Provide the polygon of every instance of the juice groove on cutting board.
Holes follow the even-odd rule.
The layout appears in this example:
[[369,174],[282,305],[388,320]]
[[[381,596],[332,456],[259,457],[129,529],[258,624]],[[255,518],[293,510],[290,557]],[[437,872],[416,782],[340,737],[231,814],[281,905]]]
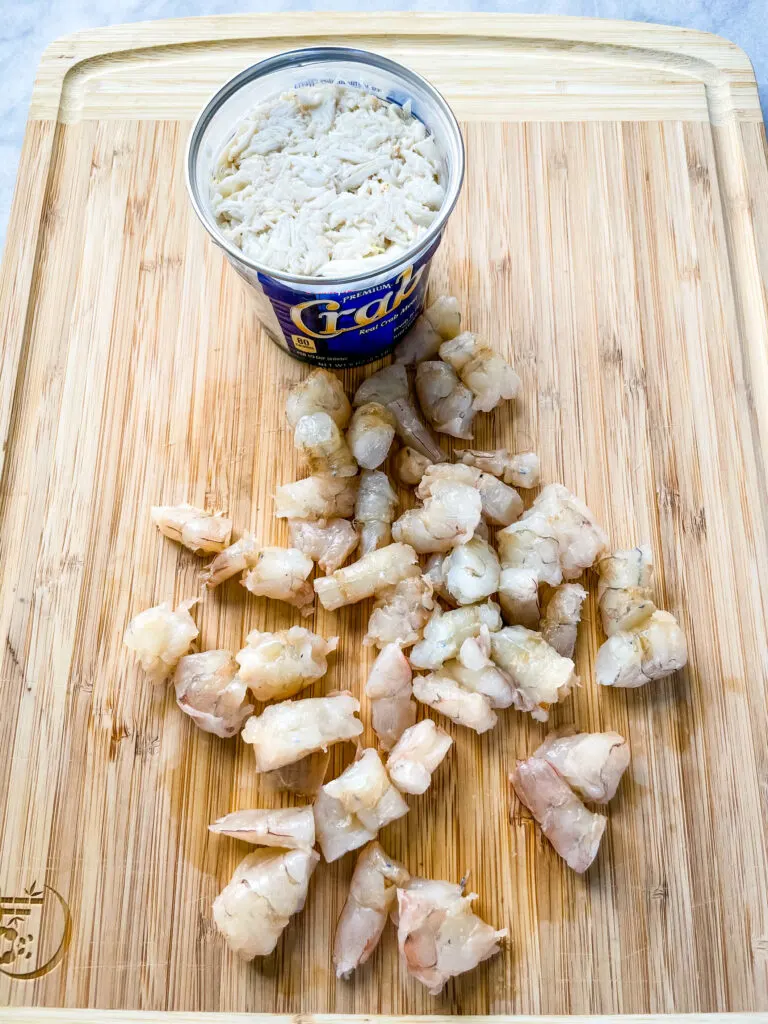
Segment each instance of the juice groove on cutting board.
[[[71,911],[71,940],[60,964],[36,980],[0,977],[0,1005],[323,1013],[648,1013],[768,1009],[768,710],[765,693],[767,576],[765,446],[768,441],[765,276],[768,265],[768,169],[754,81],[742,52],[715,37],[648,26],[563,19],[300,15],[300,19],[252,16],[121,27],[55,44],[40,69],[0,287],[2,326],[0,545],[0,793],[0,894],[20,897],[33,882],[55,888]],[[350,984],[335,981],[329,952],[355,859],[317,867],[304,913],[290,925],[272,958],[246,966],[231,955],[211,925],[210,903],[249,848],[206,831],[209,822],[231,810],[266,803],[248,747],[201,733],[176,709],[171,691],[149,685],[120,642],[128,618],[148,605],[195,594],[201,561],[157,535],[148,505],[186,500],[229,510],[237,531],[252,527],[266,542],[287,543],[287,528],[272,517],[274,486],[302,474],[283,413],[286,390],[307,372],[265,339],[241,282],[198,225],[185,197],[182,162],[191,116],[217,84],[252,60],[296,43],[295,32],[377,48],[428,74],[453,103],[466,136],[468,169],[463,195],[435,261],[431,291],[456,293],[469,324],[507,354],[523,379],[522,399],[480,419],[475,447],[537,448],[545,480],[561,480],[587,501],[618,547],[649,539],[658,559],[655,590],[689,635],[690,664],[683,674],[634,692],[597,691],[592,671],[600,636],[594,579],[576,654],[583,687],[553,714],[553,722],[622,732],[634,757],[616,800],[597,864],[584,879],[569,872],[519,808],[510,823],[506,773],[544,736],[544,728],[510,711],[482,738],[441,721],[456,741],[427,794],[379,838],[415,873],[457,880],[469,869],[482,916],[511,933],[502,954],[432,998],[399,967],[393,929]],[[208,596],[195,614],[203,647],[239,648],[249,628],[285,628],[299,617],[230,583]],[[316,631],[342,637],[329,674],[309,694],[341,686],[360,694],[373,655],[360,647],[368,603],[314,618]],[[48,950],[62,926],[61,907],[46,897],[37,938]],[[350,392],[370,369],[344,375]],[[352,754],[334,750],[334,775]],[[374,739],[364,696],[365,741]]]

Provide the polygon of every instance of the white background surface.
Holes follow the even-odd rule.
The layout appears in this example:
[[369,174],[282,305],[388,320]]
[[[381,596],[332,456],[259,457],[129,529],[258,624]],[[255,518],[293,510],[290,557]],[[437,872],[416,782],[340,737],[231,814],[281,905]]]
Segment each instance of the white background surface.
[[438,0],[376,0],[368,5],[355,0],[300,0],[296,2],[231,0],[0,0],[0,69],[3,77],[0,95],[0,242],[4,239],[34,74],[42,52],[53,39],[82,29],[133,21],[251,11],[326,10],[373,10],[468,11],[564,14],[658,22],[700,29],[725,36],[745,49],[755,66],[764,112],[768,109],[768,0],[563,0]]

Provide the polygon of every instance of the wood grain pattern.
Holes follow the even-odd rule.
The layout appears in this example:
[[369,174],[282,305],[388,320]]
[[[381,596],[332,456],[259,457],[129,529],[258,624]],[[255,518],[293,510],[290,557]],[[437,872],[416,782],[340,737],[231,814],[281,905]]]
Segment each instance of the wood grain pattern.
[[[272,517],[274,486],[301,474],[282,411],[286,391],[307,372],[265,339],[243,285],[196,223],[184,193],[182,167],[190,113],[183,99],[176,116],[75,116],[73,71],[84,59],[106,68],[112,55],[167,42],[172,29],[128,26],[56,45],[44,64],[28,134],[3,274],[0,532],[0,835],[0,895],[16,894],[36,880],[56,888],[72,910],[72,941],[62,965],[35,981],[0,978],[0,1004],[290,1014],[596,1014],[768,1010],[768,709],[766,681],[768,361],[766,163],[764,130],[752,117],[755,86],[741,52],[720,40],[675,30],[551,19],[479,19],[462,23],[466,37],[532,40],[567,82],[576,64],[623,62],[632,46],[675,58],[681,68],[709,58],[721,77],[696,80],[712,118],[608,113],[599,103],[578,122],[552,105],[542,117],[463,114],[468,156],[467,185],[433,269],[432,290],[457,293],[469,324],[508,354],[524,381],[522,401],[481,418],[476,445],[535,446],[547,480],[561,480],[586,499],[619,546],[647,538],[656,552],[658,601],[678,615],[690,639],[691,664],[680,676],[636,692],[598,692],[592,681],[599,629],[593,580],[577,655],[584,686],[553,718],[585,729],[616,728],[630,739],[634,763],[615,803],[598,862],[585,879],[569,873],[524,814],[508,820],[507,772],[540,741],[544,728],[511,712],[483,738],[450,726],[456,746],[428,792],[381,839],[416,872],[456,880],[470,868],[482,915],[512,933],[505,952],[433,999],[402,974],[391,929],[370,963],[348,984],[335,982],[328,955],[354,859],[318,868],[305,910],[267,961],[244,966],[213,933],[209,905],[244,853],[239,843],[207,833],[207,823],[227,811],[266,802],[245,744],[204,735],[179,713],[169,691],[148,685],[121,648],[122,630],[136,610],[195,593],[200,560],[160,537],[149,522],[148,505],[186,500],[229,509],[238,530],[252,528],[268,542],[286,543],[286,528]],[[238,648],[248,629],[287,627],[297,617],[230,584],[206,598],[196,613],[203,645]],[[188,74],[182,43],[216,56],[258,38],[284,39],[287,21],[254,17],[181,23],[162,61]],[[459,31],[456,20],[410,17],[328,20],[327,35],[372,39],[394,24],[437,64]],[[324,686],[361,690],[371,656],[359,647],[369,608],[315,615],[316,630],[343,638]],[[303,31],[319,39],[327,22],[303,16]],[[350,753],[336,750],[331,765],[339,770]],[[368,370],[346,374],[350,390]],[[573,64],[564,43],[579,40]]]

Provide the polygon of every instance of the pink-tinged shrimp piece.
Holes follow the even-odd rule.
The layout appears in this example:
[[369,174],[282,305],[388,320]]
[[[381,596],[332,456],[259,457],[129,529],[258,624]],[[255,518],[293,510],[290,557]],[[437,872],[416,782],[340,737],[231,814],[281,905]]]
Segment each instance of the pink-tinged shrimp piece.
[[630,752],[628,742],[617,732],[589,733],[577,733],[573,726],[553,731],[535,752],[534,756],[547,760],[564,780],[585,799],[600,804],[607,804],[615,794],[622,776],[630,763]]
[[314,600],[312,585],[306,581],[313,568],[312,560],[297,549],[271,546],[261,548],[253,566],[241,581],[243,586],[256,596],[262,596],[282,601],[298,608],[304,616],[311,614]]
[[518,761],[516,769],[509,778],[519,799],[531,812],[544,834],[558,853],[575,872],[582,873],[586,871],[595,858],[607,823],[606,817],[588,810],[566,782],[548,761],[536,755],[525,761]]
[[268,772],[300,760],[313,751],[322,750],[336,743],[353,739],[362,733],[364,724],[355,716],[360,708],[359,701],[349,693],[339,693],[324,697],[285,701],[265,707],[261,715],[250,717],[241,734],[245,742],[253,745],[257,772]]
[[219,819],[208,827],[210,832],[221,834],[255,845],[277,847],[285,849],[304,849],[311,850],[315,844],[315,834],[314,815],[311,806],[296,808],[270,809],[250,809],[233,812]]
[[497,722],[497,717],[493,710],[489,698],[483,694],[465,689],[443,668],[424,676],[415,676],[413,680],[413,693],[417,700],[443,714],[455,723],[471,729],[481,734],[493,728]]
[[288,519],[291,545],[299,550],[316,562],[321,570],[327,574],[331,573],[341,566],[358,546],[359,538],[354,526],[347,520],[339,518],[327,520]]
[[394,785],[402,792],[418,795],[423,794],[431,783],[431,778],[433,773],[448,753],[453,741],[449,734],[430,719],[425,719],[405,730],[392,750],[387,761],[387,769]]
[[383,750],[388,751],[397,742],[404,731],[415,722],[416,705],[412,699],[412,671],[408,661],[397,644],[391,643],[384,647],[372,665],[364,691],[371,702],[373,728]]
[[152,682],[161,683],[167,679],[182,656],[186,654],[198,634],[198,629],[188,610],[199,601],[196,597],[181,602],[174,612],[169,601],[139,613],[129,622],[124,635],[124,644],[135,653],[142,667]]
[[218,554],[202,573],[200,577],[205,586],[212,589],[239,573],[253,567],[258,559],[261,546],[252,533],[245,532],[239,540],[230,545]]
[[540,464],[538,456],[532,451],[516,454],[511,453],[503,449],[485,451],[466,449],[455,452],[455,456],[462,462],[499,478],[506,484],[525,489],[538,486],[540,482]]
[[314,850],[281,850],[265,848],[256,850],[241,861],[229,883],[213,902],[213,917],[216,927],[232,950],[244,960],[251,960],[257,956],[266,956],[272,952],[291,917],[302,910],[305,903],[310,878],[320,858]]
[[478,894],[463,895],[463,885],[418,878],[412,880],[407,888],[397,889],[399,914],[398,943],[401,956],[409,974],[426,986],[431,995],[438,995],[449,979],[474,969],[478,964],[499,952],[498,940],[508,935],[507,929],[496,930],[472,912],[471,905]]
[[195,553],[205,553],[220,552],[229,544],[233,522],[219,513],[212,513],[185,503],[177,506],[152,506],[151,515],[153,521],[163,535],[181,544]]
[[229,650],[211,650],[202,653],[187,655],[181,658],[175,670],[174,681],[178,707],[186,714],[204,731],[226,738],[236,735],[254,710],[253,706],[247,703],[247,685],[237,674],[238,666]]
[[397,901],[397,889],[407,887],[410,877],[404,866],[389,856],[378,842],[373,841],[365,847],[358,858],[352,878],[349,894],[338,923],[334,943],[333,958],[337,978],[348,978],[357,967],[367,962],[377,946],[389,915]]

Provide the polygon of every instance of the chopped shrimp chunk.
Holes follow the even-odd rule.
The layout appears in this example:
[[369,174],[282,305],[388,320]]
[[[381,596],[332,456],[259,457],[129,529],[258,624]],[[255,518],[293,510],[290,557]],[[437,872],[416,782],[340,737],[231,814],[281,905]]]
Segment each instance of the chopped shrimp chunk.
[[335,743],[353,739],[362,733],[364,724],[355,716],[360,707],[358,700],[348,693],[340,693],[330,696],[287,701],[267,706],[260,715],[249,718],[241,734],[245,742],[253,745],[257,772],[267,772],[298,761],[314,751],[323,750]]
[[163,683],[173,671],[181,657],[187,653],[192,643],[198,635],[198,629],[188,610],[197,603],[197,598],[182,601],[174,612],[168,601],[139,613],[130,621],[124,635],[124,644],[134,651],[142,667],[152,682]]
[[383,647],[372,666],[365,687],[365,693],[371,702],[372,714],[372,725],[381,746],[385,751],[390,750],[406,729],[415,722],[416,705],[412,699],[412,671],[408,661],[397,644],[391,643]]
[[153,521],[163,535],[181,544],[195,553],[205,553],[220,552],[229,544],[233,522],[219,513],[215,514],[186,504],[175,506],[152,506],[151,515]]
[[323,607],[328,611],[381,594],[404,579],[421,574],[416,553],[408,544],[394,543],[364,555],[356,562],[337,570],[331,575],[314,580],[314,589]]
[[272,633],[255,630],[248,634],[245,647],[235,656],[240,668],[240,678],[248,687],[258,701],[282,700],[297,693],[325,675],[328,667],[326,657],[338,647],[338,637],[332,637],[327,640],[305,628],[296,626]]
[[311,850],[315,844],[315,832],[314,817],[311,805],[298,808],[268,809],[252,809],[237,811],[226,815],[209,826],[209,831],[231,837],[255,845],[277,847],[288,849],[300,849]]
[[174,682],[178,706],[203,730],[223,738],[231,737],[238,733],[254,709],[247,701],[247,687],[245,681],[238,676],[238,666],[229,650],[210,650],[203,653],[187,655],[179,659],[174,676]]
[[448,753],[453,741],[449,734],[427,717],[404,731],[391,751],[387,761],[387,768],[392,781],[398,789],[405,793],[420,795],[428,789],[433,773]]

